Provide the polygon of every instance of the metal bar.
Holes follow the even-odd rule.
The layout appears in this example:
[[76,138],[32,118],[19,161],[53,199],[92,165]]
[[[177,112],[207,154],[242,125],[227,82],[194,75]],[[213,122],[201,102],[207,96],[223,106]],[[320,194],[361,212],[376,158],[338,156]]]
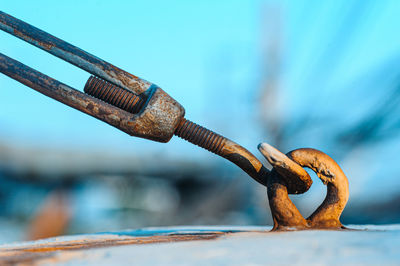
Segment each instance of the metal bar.
[[29,43],[84,70],[92,74],[100,77],[114,84],[131,91],[136,94],[140,94],[146,91],[152,84],[149,82],[133,75],[87,52],[75,46],[45,32],[31,25],[1,11],[0,12],[0,29]]
[[0,72],[43,94],[69,106],[103,121],[130,134],[124,125],[126,123],[131,119],[133,115],[123,110],[108,104],[72,88],[52,78],[0,53]]

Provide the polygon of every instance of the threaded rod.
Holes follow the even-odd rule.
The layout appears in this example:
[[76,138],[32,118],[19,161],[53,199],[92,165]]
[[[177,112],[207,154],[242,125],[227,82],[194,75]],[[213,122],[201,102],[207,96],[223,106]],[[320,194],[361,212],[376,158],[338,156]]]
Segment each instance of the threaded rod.
[[221,150],[225,143],[226,138],[214,132],[203,127],[184,118],[183,117],[180,123],[175,131],[175,135],[196,145],[216,154],[222,156]]
[[140,97],[129,91],[94,76],[91,76],[86,83],[84,88],[84,92],[96,98],[103,100],[103,101],[120,108],[128,112],[133,113],[138,113],[144,105],[144,101]]

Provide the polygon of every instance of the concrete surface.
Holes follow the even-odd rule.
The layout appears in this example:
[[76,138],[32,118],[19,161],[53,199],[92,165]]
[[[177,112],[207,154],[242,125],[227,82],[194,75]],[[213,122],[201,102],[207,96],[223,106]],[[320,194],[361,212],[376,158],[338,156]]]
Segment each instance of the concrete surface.
[[400,225],[367,226],[348,226],[352,230],[332,231],[323,231],[269,232],[270,227],[189,227],[153,228],[86,235],[66,236],[36,241],[10,244],[0,246],[0,264],[10,264],[14,263],[40,265],[188,265],[321,265],[400,265]]

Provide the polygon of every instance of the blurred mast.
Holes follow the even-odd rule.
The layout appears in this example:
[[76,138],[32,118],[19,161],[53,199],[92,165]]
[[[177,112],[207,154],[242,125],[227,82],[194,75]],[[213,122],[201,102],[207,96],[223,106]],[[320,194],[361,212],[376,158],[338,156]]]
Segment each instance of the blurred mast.
[[281,85],[280,78],[282,58],[282,9],[279,4],[270,4],[263,7],[261,17],[262,17],[261,26],[261,43],[262,65],[259,104],[259,113],[263,128],[264,134],[266,134],[271,141],[272,144],[279,149],[282,144],[282,135],[283,109],[281,105],[280,94]]

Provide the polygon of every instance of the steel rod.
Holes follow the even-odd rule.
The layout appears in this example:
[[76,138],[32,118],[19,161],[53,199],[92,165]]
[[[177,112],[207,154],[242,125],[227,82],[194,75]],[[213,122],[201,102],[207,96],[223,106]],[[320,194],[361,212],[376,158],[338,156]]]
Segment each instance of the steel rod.
[[12,16],[0,11],[0,29],[29,43],[45,51],[70,63],[92,74],[102,78],[125,89],[129,90],[136,94],[140,94],[146,91],[152,84],[149,82],[131,74],[95,56],[77,47],[54,36],[31,25]]
[[124,130],[123,123],[131,119],[132,114],[94,98],[54,79],[19,62],[5,55],[0,53],[0,72],[41,93],[71,107],[94,117],[122,130]]

